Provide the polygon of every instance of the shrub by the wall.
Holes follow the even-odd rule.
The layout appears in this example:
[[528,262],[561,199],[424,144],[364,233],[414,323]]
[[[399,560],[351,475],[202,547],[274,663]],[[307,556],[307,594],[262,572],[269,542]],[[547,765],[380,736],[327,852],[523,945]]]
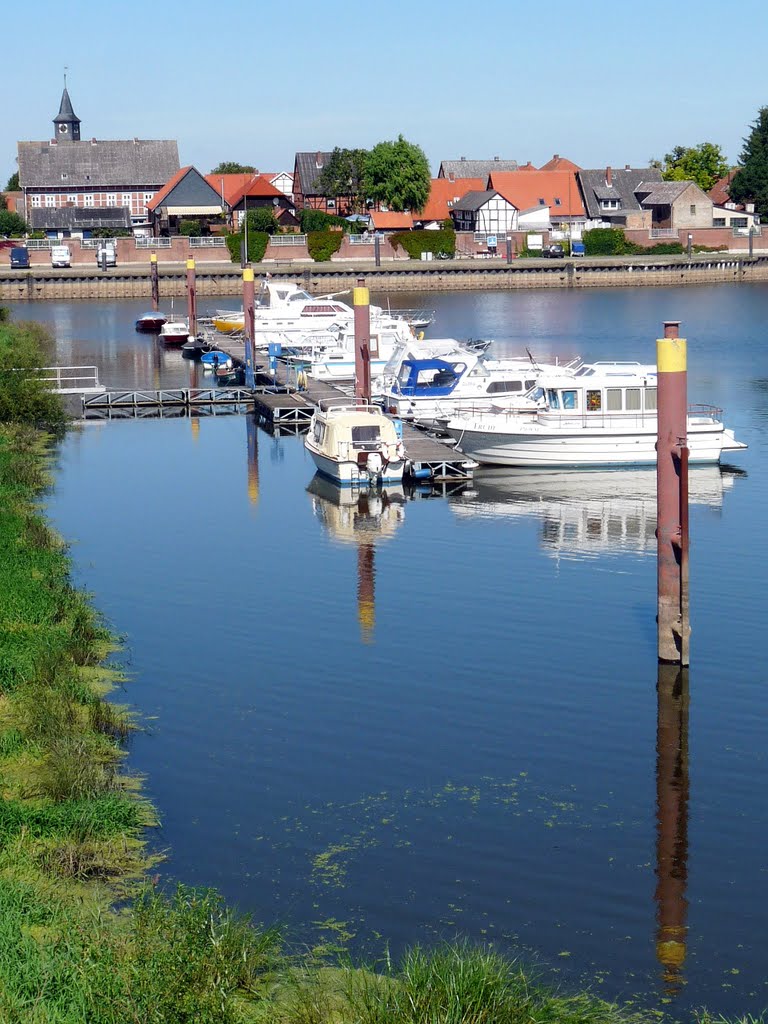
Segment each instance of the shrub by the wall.
[[[263,259],[271,236],[265,232],[249,232],[248,239],[248,261],[252,263],[260,263]],[[242,233],[236,233],[226,236],[226,244],[233,263],[240,263],[241,257],[241,251]]]
[[436,256],[443,255],[451,257],[455,256],[456,246],[456,238],[455,231],[444,228],[437,230],[420,229],[395,233],[388,237],[393,249],[403,248],[411,259],[419,259],[422,252],[431,252]]
[[345,234],[341,231],[320,230],[307,232],[307,244],[310,257],[317,262],[329,261],[340,247]]
[[622,255],[631,250],[622,229],[618,228],[599,228],[585,231],[582,237],[585,247],[586,256],[597,256]]

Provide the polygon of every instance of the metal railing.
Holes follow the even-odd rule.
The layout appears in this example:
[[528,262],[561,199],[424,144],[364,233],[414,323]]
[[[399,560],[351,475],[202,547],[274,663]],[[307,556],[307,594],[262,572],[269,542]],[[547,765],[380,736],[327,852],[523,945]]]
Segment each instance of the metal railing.
[[101,392],[105,390],[99,381],[98,370],[97,366],[57,366],[53,367],[43,367],[40,371],[40,380],[45,383],[51,385],[51,390],[62,393],[71,392]]
[[170,248],[172,239],[169,237],[136,236],[134,240],[136,249],[153,249]]
[[364,235],[366,234],[349,234],[347,237],[350,245],[364,245],[362,244],[373,245],[375,242],[375,236],[372,234]]
[[307,234],[289,234],[287,235],[271,235],[269,244],[275,246],[302,246],[307,244]]
[[224,236],[190,236],[188,240],[191,248],[202,247],[226,247],[226,240]]
[[54,245],[67,244],[57,239],[29,239],[22,244],[29,250],[45,250],[49,249]]
[[649,228],[649,237],[653,239],[671,238],[675,239],[679,239],[679,230],[672,228]]
[[116,246],[117,242],[117,238],[82,238],[80,242],[81,249],[95,249],[107,245]]

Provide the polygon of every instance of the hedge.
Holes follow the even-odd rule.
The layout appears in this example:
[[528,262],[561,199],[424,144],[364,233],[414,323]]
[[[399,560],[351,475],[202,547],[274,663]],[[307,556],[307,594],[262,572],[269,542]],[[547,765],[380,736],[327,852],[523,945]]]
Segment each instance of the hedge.
[[[260,263],[263,259],[271,236],[265,232],[249,232],[248,239],[248,261],[252,263]],[[242,233],[226,235],[226,244],[233,263],[240,263],[241,257],[240,249],[242,238]]]
[[456,246],[456,238],[455,231],[442,228],[438,230],[417,229],[410,231],[400,232],[390,235],[389,240],[394,250],[401,246],[411,259],[419,259],[422,252],[431,252],[435,255],[455,256]]
[[323,262],[330,261],[332,255],[338,251],[344,237],[343,231],[334,231],[311,231],[307,233],[307,244],[310,257],[317,262]]

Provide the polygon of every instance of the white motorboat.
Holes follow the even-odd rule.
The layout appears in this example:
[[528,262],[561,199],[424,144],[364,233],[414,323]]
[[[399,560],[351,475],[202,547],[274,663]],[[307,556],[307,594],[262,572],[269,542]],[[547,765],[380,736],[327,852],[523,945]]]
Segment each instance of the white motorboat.
[[383,393],[382,400],[388,411],[402,419],[414,421],[422,426],[444,428],[454,415],[465,412],[474,413],[501,408],[534,414],[541,405],[541,391],[537,386],[538,377],[544,372],[557,370],[553,365],[538,366],[532,358],[490,359],[486,350],[474,351],[463,348],[437,357],[404,359],[396,377]]
[[[481,464],[533,467],[567,467],[645,465],[656,464],[657,408],[657,371],[655,366],[631,362],[597,362],[583,365],[574,371],[542,375],[538,382],[544,393],[546,406],[530,417],[506,410],[457,415],[448,422],[447,429],[461,451]],[[746,448],[722,422],[722,411],[711,406],[696,406],[689,409],[687,424],[689,463],[718,463],[724,451],[734,451]]]
[[172,317],[161,326],[158,337],[164,344],[182,345],[188,341],[189,337],[189,327],[186,320],[178,318]]
[[392,483],[402,481],[405,459],[405,450],[394,423],[379,407],[363,404],[354,404],[348,399],[322,401],[313,415],[305,444],[318,470],[326,476],[342,484]]

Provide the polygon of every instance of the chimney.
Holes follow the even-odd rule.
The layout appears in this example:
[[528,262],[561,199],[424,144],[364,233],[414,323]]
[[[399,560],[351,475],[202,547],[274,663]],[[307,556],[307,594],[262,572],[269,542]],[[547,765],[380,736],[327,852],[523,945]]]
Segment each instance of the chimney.
[[97,141],[95,137],[91,139],[91,145],[94,146],[97,144]]
[[323,167],[323,157],[322,153],[318,151],[316,154],[316,166],[318,169]]
[[629,164],[625,164],[625,171],[629,171],[631,170],[631,166]]
[[495,162],[499,162],[499,156],[494,156],[494,158],[493,158]]
[[554,160],[558,160],[560,158],[559,155],[560,154],[554,154],[552,159]]
[[454,181],[455,179],[455,173],[452,171],[450,171],[449,174],[449,179],[450,181]]
[[608,187],[612,187],[612,168],[607,165],[605,173],[605,182]]
[[466,157],[465,156],[461,156],[460,159],[461,162],[465,162],[466,161]]
[[134,137],[133,140],[134,145],[138,145],[139,141],[138,137]]

